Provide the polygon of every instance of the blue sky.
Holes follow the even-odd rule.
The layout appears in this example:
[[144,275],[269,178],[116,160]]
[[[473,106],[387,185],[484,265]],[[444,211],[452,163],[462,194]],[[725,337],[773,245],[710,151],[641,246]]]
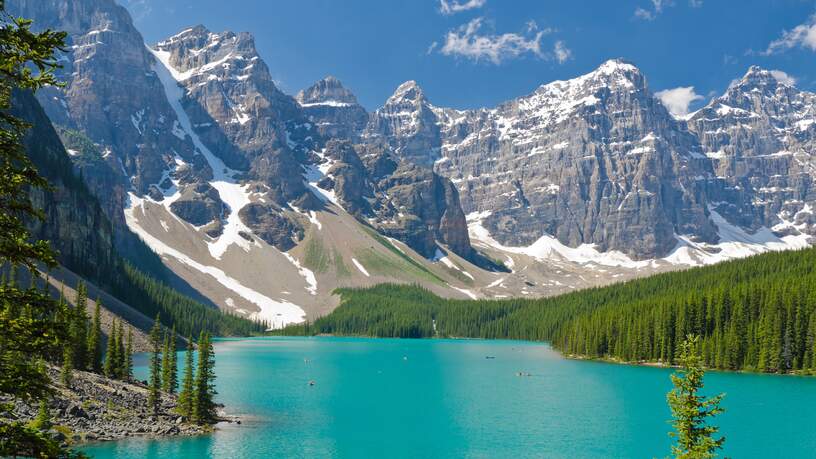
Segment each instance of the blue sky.
[[664,93],[678,111],[697,108],[713,95],[722,93],[733,79],[740,77],[751,64],[782,71],[804,89],[816,90],[816,0],[560,0],[538,1],[504,0],[303,0],[281,1],[257,0],[118,0],[128,7],[148,43],[159,41],[191,25],[202,24],[214,31],[245,31],[254,33],[259,51],[282,90],[292,94],[329,74],[339,78],[369,111],[379,107],[402,81],[417,79],[434,105],[462,108],[490,106],[530,92],[540,85],[557,79],[567,79],[591,71],[608,58],[621,57],[633,62],[643,70],[653,91],[685,88]]

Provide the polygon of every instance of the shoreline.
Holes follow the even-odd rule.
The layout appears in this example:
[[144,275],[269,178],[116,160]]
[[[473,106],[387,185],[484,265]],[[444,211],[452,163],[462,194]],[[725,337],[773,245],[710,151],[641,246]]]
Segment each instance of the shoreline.
[[[672,365],[657,361],[627,361],[610,357],[593,357],[577,354],[564,354],[548,341],[541,341],[525,339],[503,338],[487,338],[455,337],[451,336],[443,337],[438,336],[414,338],[394,337],[383,337],[363,335],[324,334],[306,335],[267,334],[267,337],[314,338],[328,337],[341,338],[391,339],[410,340],[436,340],[443,339],[467,341],[524,341],[545,344],[564,358],[570,360],[596,362],[642,367],[673,369],[681,368],[677,365]],[[734,370],[706,367],[704,371],[732,374],[741,374],[779,376],[816,377],[816,374],[810,374],[794,372],[774,373],[746,370]]]
[[[99,374],[74,369],[71,385],[66,386],[59,382],[59,368],[49,366],[48,373],[52,380],[53,393],[47,404],[52,426],[47,432],[63,445],[70,447],[81,447],[91,444],[137,438],[160,438],[189,437],[210,434],[216,429],[215,424],[199,425],[190,423],[182,416],[176,413],[177,395],[162,393],[160,412],[155,417],[147,408],[148,388],[143,382],[136,380],[128,382],[111,379]],[[15,400],[13,413],[17,420],[28,422],[37,416],[39,406]],[[218,422],[241,423],[238,417],[225,414],[220,406]]]

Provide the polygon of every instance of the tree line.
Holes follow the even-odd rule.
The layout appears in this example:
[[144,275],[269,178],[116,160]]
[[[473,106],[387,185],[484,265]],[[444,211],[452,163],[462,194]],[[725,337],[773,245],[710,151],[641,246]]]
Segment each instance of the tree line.
[[630,362],[648,361],[676,365],[680,345],[686,335],[695,334],[703,365],[710,368],[777,373],[816,374],[816,248],[794,251],[768,253],[709,266],[662,274],[604,287],[593,288],[542,299],[464,300],[443,299],[418,286],[384,284],[369,288],[338,289],[342,305],[330,314],[311,323],[290,326],[279,333],[295,335],[330,334],[412,338],[435,337],[458,337],[545,340],[565,354]]

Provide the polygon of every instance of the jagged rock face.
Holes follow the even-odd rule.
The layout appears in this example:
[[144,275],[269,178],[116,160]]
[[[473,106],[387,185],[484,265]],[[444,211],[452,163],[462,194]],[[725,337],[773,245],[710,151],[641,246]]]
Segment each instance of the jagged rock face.
[[369,178],[369,174],[350,141],[337,141],[333,140],[328,142],[323,154],[333,162],[332,166],[328,169],[327,178],[331,183],[322,184],[325,188],[332,189],[343,204],[344,208],[353,215],[363,217],[372,215],[371,203],[374,196],[374,188]]
[[717,174],[724,179],[746,204],[743,209],[735,209],[732,218],[747,227],[768,226],[780,231],[800,231],[810,234],[816,234],[813,222],[816,197],[814,182],[816,175],[816,160],[813,154],[816,149],[816,94],[798,90],[788,82],[779,81],[772,72],[752,66],[744,77],[730,87],[727,92],[691,116],[688,121],[689,129],[697,134],[707,156],[711,159]]
[[432,257],[436,252],[437,247],[436,240],[444,243],[453,251],[466,258],[470,257],[472,250],[470,244],[465,216],[460,205],[457,191],[450,181],[427,168],[407,162],[401,162],[395,171],[378,182],[377,186],[388,199],[388,205],[381,211],[379,228],[384,233],[403,241],[426,257]]
[[599,250],[619,250],[635,258],[650,258],[665,255],[677,244],[673,234],[693,234],[705,241],[716,241],[715,229],[708,219],[705,198],[709,189],[721,188],[695,137],[673,119],[659,101],[649,92],[645,79],[632,64],[610,60],[594,72],[576,79],[543,85],[533,93],[489,110],[458,111],[431,106],[413,81],[402,85],[381,110],[376,111],[367,132],[395,137],[389,141],[403,157],[423,165],[433,161],[438,172],[450,178],[457,185],[465,212],[491,213],[483,222],[497,240],[508,245],[528,245],[548,233],[567,245],[596,244]]
[[[303,228],[296,222],[280,213],[280,209],[271,204],[254,202],[247,205],[241,209],[239,215],[243,222],[252,229],[255,234],[269,244],[283,251],[288,250],[295,246],[297,242],[303,238],[304,234]],[[242,235],[242,237],[249,238],[249,235]]]
[[357,100],[353,93],[344,87],[338,79],[330,76],[317,82],[310,87],[299,92],[296,98],[310,122],[314,123],[319,133],[325,138],[357,139],[368,122],[368,115],[364,108],[358,104]]
[[218,154],[228,167],[248,171],[245,178],[262,182],[270,188],[270,194],[277,203],[283,205],[309,192],[302,181],[302,164],[306,161],[305,148],[318,145],[319,135],[306,120],[297,102],[276,87],[266,65],[256,52],[253,36],[247,33],[224,32],[219,34],[212,33],[201,25],[187,30],[155,45],[158,53],[165,53],[176,78],[186,89],[185,108],[197,133],[213,152]]
[[125,190],[132,187],[140,193],[145,193],[160,180],[175,154],[188,159],[193,155],[192,144],[172,135],[171,128],[175,120],[160,83],[151,68],[152,58],[144,47],[144,42],[125,9],[109,0],[12,0],[5,3],[11,14],[33,19],[36,30],[51,28],[68,32],[67,52],[60,58],[64,67],[57,72],[57,77],[67,85],[63,88],[46,88],[36,94],[51,121],[59,127],[80,131],[95,144],[108,168],[120,177],[115,180],[105,176],[97,179],[99,170],[83,170],[92,189],[98,189],[102,186],[113,186],[97,194],[114,226],[124,228],[122,212],[126,198]]
[[[171,210],[177,215],[194,226],[203,226],[212,222],[219,223],[224,213],[224,205],[221,201],[217,190],[213,188],[210,184],[206,183],[199,183],[191,187],[187,187],[181,192],[181,196],[170,204]],[[220,224],[218,229],[213,230],[211,236],[216,238],[220,233]]]
[[422,91],[415,81],[408,81],[399,86],[395,92],[386,102],[384,106],[371,115],[369,123],[363,135],[370,141],[385,141],[394,151],[397,156],[420,165],[431,166],[439,156],[442,142],[438,117]]
[[26,223],[33,238],[39,240],[48,240],[57,253],[59,263],[81,272],[99,274],[109,269],[114,254],[112,228],[99,205],[82,182],[74,174],[72,165],[57,134],[37,100],[30,92],[14,91],[12,99],[11,114],[24,120],[32,125],[23,140],[26,153],[34,165],[49,182],[51,189],[32,189],[30,194],[34,207],[43,210],[43,220],[32,219]]
[[[457,191],[449,180],[433,172],[430,168],[399,160],[387,146],[370,144],[354,146],[348,141],[331,140],[327,144],[323,156],[333,164],[328,170],[325,182],[318,185],[326,189],[333,190],[345,209],[362,220],[366,221],[384,234],[404,242],[421,254],[429,258],[436,254],[438,243],[444,244],[461,256],[466,258],[472,255],[465,216],[461,209]],[[357,149],[364,153],[363,159],[358,155]]]

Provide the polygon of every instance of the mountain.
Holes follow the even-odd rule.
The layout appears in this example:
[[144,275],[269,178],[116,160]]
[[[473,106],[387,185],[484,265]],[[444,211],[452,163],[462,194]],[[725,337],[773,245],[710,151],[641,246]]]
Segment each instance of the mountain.
[[[36,23],[70,30],[72,47],[64,58],[67,87],[39,97],[59,113],[50,114],[89,186],[109,203],[106,208],[162,258],[163,262],[199,294],[223,308],[276,325],[304,319],[303,306],[315,315],[333,307],[332,290],[338,285],[366,284],[380,279],[430,283],[441,293],[466,295],[450,286],[449,282],[464,290],[472,281],[457,269],[426,259],[449,250],[471,256],[466,224],[451,183],[430,171],[414,171],[410,164],[382,168],[390,154],[381,152],[382,159],[371,163],[378,173],[400,171],[399,178],[379,186],[373,182],[385,177],[357,169],[368,192],[347,193],[355,179],[354,168],[363,165],[326,147],[326,141],[297,100],[277,89],[249,34],[213,33],[198,25],[147,48],[125,12],[110,1],[12,2],[11,11],[32,17]],[[117,81],[96,76],[126,46],[131,72]],[[104,119],[85,120],[88,99],[111,108]],[[142,98],[127,100],[149,108],[121,104],[116,97],[136,91]],[[382,238],[376,229],[385,227],[408,244]],[[128,133],[115,139],[118,145],[98,133],[125,129]],[[352,94],[326,88],[323,96],[353,98]],[[333,201],[336,194],[349,205],[349,211]],[[82,97],[74,96],[74,86],[85,84]],[[121,191],[122,198],[113,199],[107,186]],[[355,167],[342,167],[346,158]]]
[[600,251],[619,251],[637,260],[666,256],[676,245],[674,234],[694,233],[705,241],[714,242],[716,230],[706,217],[705,198],[708,188],[717,180],[695,137],[674,120],[649,90],[645,79],[636,67],[621,60],[607,61],[594,72],[572,80],[543,85],[533,93],[491,109],[460,111],[431,106],[415,82],[404,83],[372,118],[367,135],[391,137],[398,153],[421,164],[435,163],[436,170],[452,179],[460,190],[465,213],[478,213],[482,223],[499,243],[512,246],[528,246],[547,234],[570,247],[592,244]]
[[541,85],[531,93],[490,108],[463,110],[436,106],[416,81],[403,82],[381,107],[368,114],[350,90],[334,77],[323,78],[293,97],[279,90],[250,33],[213,32],[199,25],[147,46],[127,13],[112,0],[10,0],[10,11],[34,19],[36,26],[68,30],[70,41],[60,76],[67,86],[38,93],[38,98],[86,183],[114,228],[112,246],[139,266],[160,261],[176,278],[174,284],[220,308],[277,326],[325,315],[337,306],[336,287],[366,287],[380,282],[416,283],[442,296],[457,298],[494,298],[550,295],[694,265],[708,264],[764,251],[806,246],[813,242],[813,95],[776,80],[773,73],[756,68],[699,112],[682,119],[673,118],[651,91],[646,78],[634,64],[615,58],[583,76]]
[[[158,314],[165,323],[173,323],[182,334],[194,334],[204,329],[221,334],[245,334],[259,329],[258,324],[220,313],[210,305],[202,304],[181,294],[169,286],[178,280],[148,255],[141,256],[142,268],[136,268],[121,257],[114,246],[116,235],[99,202],[72,166],[72,159],[36,98],[29,91],[13,91],[11,114],[31,125],[23,140],[24,148],[33,165],[49,183],[49,189],[34,189],[30,191],[33,204],[42,210],[43,220],[33,219],[26,223],[33,238],[48,241],[55,252],[59,266],[47,274],[54,296],[69,294],[81,282],[88,284],[93,298],[102,298],[107,322],[111,313],[146,332],[153,324],[152,318]],[[144,273],[145,268],[154,270],[161,275]],[[145,246],[140,250],[150,253]],[[88,310],[94,306],[89,301]]]
[[167,164],[173,160],[167,148],[186,156],[191,155],[191,148],[165,128],[175,122],[159,81],[151,70],[152,58],[126,10],[111,0],[80,0],[67,2],[62,0],[16,0],[7,3],[7,9],[14,14],[34,20],[37,27],[65,30],[68,34],[66,51],[60,58],[63,67],[56,75],[66,85],[64,89],[48,88],[37,93],[38,98],[52,122],[60,128],[79,132],[95,145],[100,155],[93,159],[91,167],[108,168],[105,174],[86,174],[92,190],[101,199],[103,207],[115,226],[124,227],[123,209],[126,199],[126,192],[130,187],[146,193],[151,185],[160,182]]
[[[544,84],[530,94],[504,103],[495,108],[463,111],[433,106],[415,81],[405,82],[373,115],[363,135],[367,139],[392,145],[397,155],[417,164],[433,164],[436,171],[456,183],[464,210],[471,220],[472,236],[500,250],[523,251],[544,258],[554,255],[585,262],[594,260],[604,264],[641,266],[640,261],[658,259],[670,263],[698,264],[723,259],[730,244],[747,254],[766,245],[802,247],[814,233],[812,227],[802,224],[811,207],[805,203],[814,171],[808,151],[812,151],[813,96],[776,81],[770,72],[752,68],[742,81],[687,121],[674,119],[654,95],[637,66],[617,58],[604,63],[594,71],[574,79]],[[789,190],[783,201],[796,204],[779,218],[780,205],[764,209],[755,204],[770,190]],[[754,156],[755,167],[733,167],[710,151],[731,151],[730,156]],[[762,113],[736,136],[724,129],[740,129],[740,116],[756,110]],[[798,182],[794,188],[782,176]],[[772,182],[762,183],[762,177],[773,177]],[[740,180],[755,183],[748,188]],[[727,117],[710,115],[718,111]]]
[[330,76],[317,82],[310,87],[299,92],[296,97],[309,121],[315,123],[317,130],[323,137],[349,139],[357,140],[360,132],[366,125],[368,121],[368,115],[364,108],[360,105],[352,92],[344,87],[340,81],[334,77]]
[[400,85],[382,107],[373,113],[364,133],[365,137],[371,139],[382,139],[393,148],[396,154],[414,163],[430,167],[440,155],[441,138],[439,120],[436,112],[427,99],[423,90],[415,81],[411,80]]
[[735,220],[742,226],[754,229],[767,226],[781,233],[815,235],[816,231],[816,191],[814,187],[816,176],[816,158],[812,155],[816,148],[816,94],[798,90],[788,82],[778,80],[774,73],[754,66],[742,78],[731,85],[725,93],[688,118],[689,129],[697,135],[718,176],[723,177],[732,189],[738,190],[741,200],[752,208],[753,212],[734,216]]

